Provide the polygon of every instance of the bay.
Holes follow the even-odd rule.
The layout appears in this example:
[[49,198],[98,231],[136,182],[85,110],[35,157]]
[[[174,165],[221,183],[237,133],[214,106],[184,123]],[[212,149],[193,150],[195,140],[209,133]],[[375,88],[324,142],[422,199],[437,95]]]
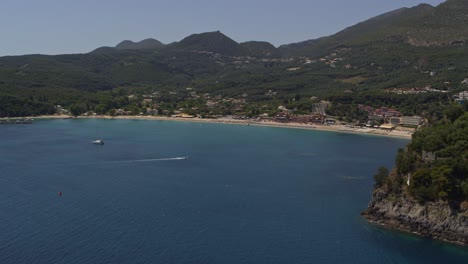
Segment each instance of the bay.
[[[392,168],[397,149],[406,145],[408,140],[327,132],[249,126],[163,121],[78,119],[38,121],[31,125],[5,125],[0,128],[0,263],[438,263],[466,263],[468,252],[466,248],[387,230],[370,225],[358,215],[369,203],[373,182],[372,176],[380,164]],[[104,147],[90,144],[99,136],[104,137]]]

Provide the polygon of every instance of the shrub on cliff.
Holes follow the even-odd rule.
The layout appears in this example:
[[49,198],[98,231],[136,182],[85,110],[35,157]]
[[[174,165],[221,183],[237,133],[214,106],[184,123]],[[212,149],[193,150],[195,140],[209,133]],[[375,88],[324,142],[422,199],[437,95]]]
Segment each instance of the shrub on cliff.
[[374,176],[375,183],[375,187],[378,188],[382,187],[386,183],[389,176],[389,172],[387,168],[383,166],[380,166],[376,174]]
[[401,174],[398,173],[396,169],[392,170],[387,180],[387,188],[388,192],[392,193],[397,194],[401,193],[404,180]]
[[451,182],[452,173],[452,169],[446,165],[438,167],[433,168],[435,169],[425,168],[416,171],[413,176],[411,184],[409,189],[411,194],[417,199],[422,202],[426,201],[445,200],[449,199],[449,195],[455,199],[456,194],[454,193],[455,189]]
[[417,156],[412,154],[413,153],[408,152],[403,149],[399,149],[398,152],[396,159],[396,166],[399,174],[405,174],[413,170],[414,169],[415,161],[417,160]]

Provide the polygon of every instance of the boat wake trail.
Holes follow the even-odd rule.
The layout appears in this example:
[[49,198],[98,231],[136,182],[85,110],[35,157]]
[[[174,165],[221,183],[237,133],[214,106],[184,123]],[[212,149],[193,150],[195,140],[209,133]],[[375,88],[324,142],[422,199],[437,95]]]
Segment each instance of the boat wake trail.
[[104,162],[102,163],[137,163],[150,162],[165,161],[169,161],[184,160],[188,158],[189,157],[175,157],[171,158],[167,158],[149,159],[131,160],[114,161]]
[[175,157],[173,158],[167,158],[151,159],[132,160],[124,161],[119,161],[121,162],[125,162],[129,163],[136,162],[146,162],[163,161],[169,161],[180,160],[184,160],[188,158],[184,157]]
[[81,163],[81,165],[100,164],[122,164],[141,163],[159,162],[164,161],[175,161],[186,160],[190,157],[186,156],[182,156],[184,157],[175,157],[165,158],[149,159],[129,160],[123,160],[105,161],[93,162],[85,163]]

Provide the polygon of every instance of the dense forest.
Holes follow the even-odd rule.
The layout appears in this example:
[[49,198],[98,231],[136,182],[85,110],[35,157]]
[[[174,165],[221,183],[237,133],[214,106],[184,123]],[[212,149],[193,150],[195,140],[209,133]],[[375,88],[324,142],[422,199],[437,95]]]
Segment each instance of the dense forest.
[[30,99],[24,99],[11,96],[0,95],[0,117],[12,117],[29,116],[36,115],[53,114],[55,113],[55,109],[53,105],[49,103],[34,100]]
[[468,201],[468,110],[466,106],[451,105],[444,110],[444,118],[417,131],[413,136],[412,142],[404,149],[400,149],[396,158],[396,168],[390,172],[385,168],[381,167],[375,176],[376,187],[384,189],[389,195],[398,195],[402,192],[405,192],[422,203],[441,200],[450,201],[454,206],[458,206],[463,202]]

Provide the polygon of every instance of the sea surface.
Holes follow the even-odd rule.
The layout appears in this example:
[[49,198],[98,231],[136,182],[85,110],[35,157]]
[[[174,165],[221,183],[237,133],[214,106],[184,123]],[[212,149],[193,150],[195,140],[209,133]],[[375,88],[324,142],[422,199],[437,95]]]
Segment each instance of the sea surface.
[[[380,164],[392,168],[396,150],[408,144],[407,140],[326,132],[252,126],[133,120],[51,120],[35,122],[31,125],[0,125],[0,263],[68,263],[269,263],[468,263],[468,249],[376,227],[363,220],[360,215],[370,200],[373,182],[372,176]],[[105,146],[92,145],[91,141],[100,137],[104,138]]]

